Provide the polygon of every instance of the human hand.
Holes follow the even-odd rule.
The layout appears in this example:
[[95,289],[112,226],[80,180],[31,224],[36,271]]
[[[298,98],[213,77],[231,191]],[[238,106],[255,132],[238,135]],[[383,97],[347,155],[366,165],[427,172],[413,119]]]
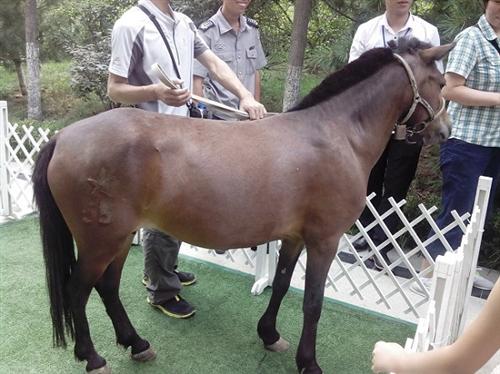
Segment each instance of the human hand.
[[[154,85],[153,85],[156,98],[161,101],[171,106],[178,107],[185,105],[190,98],[191,94],[186,88],[178,88],[173,89],[164,84],[160,82]],[[178,80],[174,80],[173,82],[177,87],[182,87],[182,82]]]
[[372,354],[372,371],[375,373],[389,373],[397,370],[401,358],[405,351],[403,347],[396,343],[391,343],[380,341],[375,344]]
[[262,104],[255,100],[253,96],[249,95],[240,100],[240,109],[245,111],[248,113],[251,120],[260,119],[264,117],[264,116],[267,112],[265,108]]

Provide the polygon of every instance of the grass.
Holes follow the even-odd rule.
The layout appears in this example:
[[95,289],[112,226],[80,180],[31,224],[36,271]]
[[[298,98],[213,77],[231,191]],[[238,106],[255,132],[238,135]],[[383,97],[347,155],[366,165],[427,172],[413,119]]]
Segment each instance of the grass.
[[[197,273],[198,284],[184,289],[183,295],[197,307],[197,314],[191,319],[182,321],[166,317],[146,304],[145,291],[140,281],[144,257],[138,247],[132,247],[123,274],[120,292],[123,303],[138,332],[152,343],[158,353],[157,360],[144,364],[133,363],[122,348],[116,346],[112,325],[98,296],[93,291],[87,309],[92,336],[97,350],[105,357],[115,373],[169,373],[184,374],[192,373],[209,374],[280,374],[296,372],[294,357],[302,327],[302,293],[290,291],[285,299],[278,318],[278,329],[292,343],[289,352],[278,354],[264,350],[256,332],[256,324],[270,297],[270,290],[257,298],[250,295],[252,277],[215,266],[181,258],[181,268]],[[83,373],[84,365],[73,360],[72,345],[67,350],[51,348],[51,327],[45,287],[45,277],[36,219],[30,218],[0,226],[0,332],[2,339],[0,350],[0,373]],[[375,342],[381,339],[403,343],[405,338],[414,334],[413,326],[326,300],[318,329],[317,358],[325,373],[360,374],[370,372],[371,351]]]

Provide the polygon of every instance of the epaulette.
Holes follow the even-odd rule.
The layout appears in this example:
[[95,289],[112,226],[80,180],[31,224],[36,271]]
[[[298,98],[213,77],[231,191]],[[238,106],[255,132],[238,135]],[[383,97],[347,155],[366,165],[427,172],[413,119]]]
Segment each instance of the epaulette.
[[212,27],[215,26],[215,23],[211,22],[213,21],[209,19],[201,24],[200,23],[199,29],[203,31],[206,31]]
[[258,29],[259,27],[258,22],[255,20],[249,17],[246,17],[247,24],[250,26]]

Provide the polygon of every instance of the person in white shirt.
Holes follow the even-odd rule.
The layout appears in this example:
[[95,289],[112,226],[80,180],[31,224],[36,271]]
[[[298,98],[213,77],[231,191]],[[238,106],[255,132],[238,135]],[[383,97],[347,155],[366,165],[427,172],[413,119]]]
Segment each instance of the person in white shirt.
[[[350,49],[349,62],[355,60],[363,53],[373,48],[382,47],[388,47],[390,40],[397,44],[399,38],[409,38],[414,37],[435,46],[441,44],[437,28],[419,17],[414,15],[410,11],[413,0],[402,1],[398,0],[385,0],[386,12],[360,25],[356,32]],[[367,195],[375,192],[376,196],[370,201],[381,215],[391,207],[387,199],[392,196],[397,202],[405,198],[416,171],[421,148],[420,144],[410,144],[403,140],[391,139],[384,152],[371,172],[368,183]],[[386,236],[378,225],[369,232],[371,238],[377,246],[386,240]],[[361,223],[365,226],[374,220],[370,210],[366,207],[360,218]],[[385,221],[390,231],[394,232],[398,223],[396,215],[392,213]],[[362,237],[353,244],[358,251],[368,249],[366,239]],[[387,254],[391,248],[386,247],[381,250],[381,254],[385,261],[390,264]],[[380,270],[384,267],[375,257],[375,267]],[[438,62],[438,67],[442,72],[442,63]]]
[[[131,8],[115,23],[112,34],[112,53],[109,67],[108,94],[113,101],[128,104],[134,104],[145,110],[166,114],[188,116],[187,104],[191,96],[194,58],[204,65],[212,75],[228,90],[239,98],[240,109],[247,111],[251,119],[263,118],[266,112],[264,106],[255,100],[251,92],[245,88],[231,69],[208,48],[191,19],[180,13],[172,11],[169,0],[140,0],[137,6]],[[187,318],[195,314],[195,309],[185,300],[178,296],[182,285],[194,284],[195,280],[194,274],[178,271],[176,265],[180,244],[177,239],[157,230],[145,230],[144,240],[145,272],[144,282],[148,291],[148,303],[170,317]],[[171,89],[159,81],[152,68],[153,63],[158,63],[170,78],[182,86],[178,89]]]

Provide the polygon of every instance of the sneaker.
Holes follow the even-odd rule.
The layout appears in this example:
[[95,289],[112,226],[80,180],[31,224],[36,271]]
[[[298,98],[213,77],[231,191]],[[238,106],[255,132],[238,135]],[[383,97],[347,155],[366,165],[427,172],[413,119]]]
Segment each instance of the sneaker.
[[152,307],[154,307],[158,309],[167,316],[180,319],[185,319],[190,317],[194,315],[196,311],[188,302],[180,297],[180,295],[178,295],[173,298],[159,304],[152,303],[148,296],[147,301]]
[[432,278],[424,277],[420,277],[420,280],[425,288],[425,290],[421,288],[421,287],[416,281],[411,284],[410,289],[412,291],[419,295],[427,297],[430,293],[431,288],[432,284]]
[[[383,265],[375,254],[374,256],[373,254],[374,268],[380,271],[384,270],[384,266]],[[390,264],[392,263],[387,254],[387,252],[383,251],[381,251],[380,254],[383,258],[388,266],[392,265]]]
[[488,291],[492,290],[494,283],[488,279],[480,275],[478,271],[477,270],[474,278],[473,285],[473,286],[481,290]]
[[369,248],[369,246],[365,238],[363,236],[359,238],[352,243],[355,250],[359,252],[360,251],[368,250]]
[[174,272],[178,277],[180,281],[183,286],[189,286],[195,283],[196,283],[196,278],[194,274],[192,273],[175,270],[174,271]]

